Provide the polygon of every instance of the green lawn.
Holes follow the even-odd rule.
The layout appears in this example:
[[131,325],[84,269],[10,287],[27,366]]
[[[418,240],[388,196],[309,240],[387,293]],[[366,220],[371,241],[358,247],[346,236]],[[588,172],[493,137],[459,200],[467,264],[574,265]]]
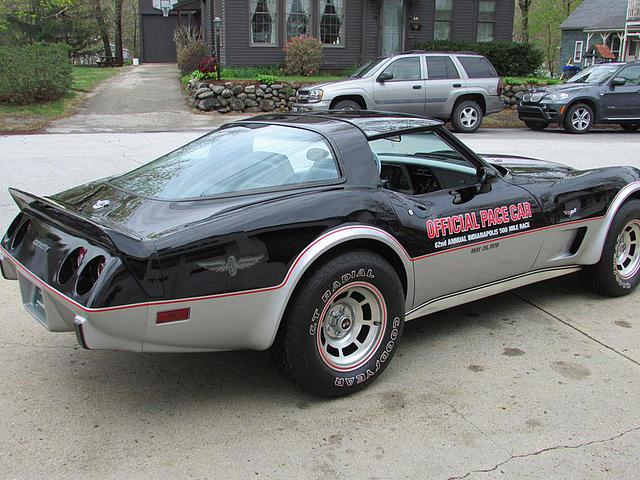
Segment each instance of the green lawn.
[[73,67],[73,81],[71,89],[63,98],[57,100],[35,104],[25,105],[0,105],[0,132],[27,131],[40,129],[49,121],[71,113],[77,108],[85,93],[91,91],[98,83],[119,73],[123,69],[115,68]]

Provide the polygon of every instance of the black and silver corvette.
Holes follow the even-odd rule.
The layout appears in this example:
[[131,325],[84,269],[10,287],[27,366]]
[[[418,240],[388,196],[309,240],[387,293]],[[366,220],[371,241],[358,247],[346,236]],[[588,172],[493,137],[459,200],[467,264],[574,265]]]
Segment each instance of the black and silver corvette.
[[146,352],[185,352],[269,348],[286,373],[307,389],[328,396],[356,391],[378,378],[397,350],[405,321],[515,287],[579,271],[591,287],[607,295],[626,295],[640,283],[640,171],[627,166],[580,171],[555,163],[495,155],[478,156],[462,144],[437,121],[412,116],[370,112],[327,112],[316,114],[262,116],[231,123],[130,173],[84,185],[46,198],[11,189],[20,212],[0,243],[2,276],[19,281],[24,307],[46,328],[54,332],[75,331],[80,344],[87,349],[115,349]]

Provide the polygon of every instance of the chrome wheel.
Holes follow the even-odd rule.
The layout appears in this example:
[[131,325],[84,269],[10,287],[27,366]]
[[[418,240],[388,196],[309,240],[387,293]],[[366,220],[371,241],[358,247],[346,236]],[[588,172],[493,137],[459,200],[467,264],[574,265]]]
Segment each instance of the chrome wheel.
[[588,109],[580,107],[576,109],[571,116],[571,123],[575,130],[579,131],[583,131],[589,127],[591,123],[591,113]]
[[615,249],[614,260],[614,265],[617,275],[623,279],[628,279],[634,276],[640,269],[640,220],[634,219],[627,223],[618,237]]
[[346,285],[334,293],[325,306],[318,326],[316,338],[318,351],[324,363],[332,369],[340,371],[348,371],[356,369],[368,361],[375,352],[380,344],[386,327],[386,307],[382,296],[378,289],[366,282],[358,282]]
[[466,107],[461,111],[460,116],[460,121],[463,126],[467,128],[473,128],[478,122],[479,117],[478,112],[475,108],[470,107]]

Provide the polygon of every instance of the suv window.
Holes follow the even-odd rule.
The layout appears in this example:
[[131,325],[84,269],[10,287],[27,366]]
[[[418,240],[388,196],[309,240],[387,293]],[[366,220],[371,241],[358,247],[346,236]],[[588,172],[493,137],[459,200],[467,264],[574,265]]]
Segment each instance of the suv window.
[[420,57],[410,57],[398,59],[391,63],[382,73],[389,73],[393,74],[393,80],[417,80],[421,79],[421,74]]
[[491,64],[486,58],[482,57],[461,56],[457,58],[463,66],[469,78],[493,78],[498,76],[495,70]]
[[635,65],[624,68],[616,77],[624,78],[628,85],[640,85],[640,65]]
[[427,72],[429,80],[446,79],[458,79],[460,76],[458,71],[450,57],[446,56],[426,56],[427,68]]

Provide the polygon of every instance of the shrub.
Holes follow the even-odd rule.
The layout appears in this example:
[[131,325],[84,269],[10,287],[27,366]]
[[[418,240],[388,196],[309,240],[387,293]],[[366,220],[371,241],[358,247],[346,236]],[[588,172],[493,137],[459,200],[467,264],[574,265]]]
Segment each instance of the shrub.
[[317,73],[322,62],[322,43],[318,38],[307,35],[302,35],[294,37],[287,41],[283,50],[285,54],[285,72],[289,75],[303,75],[310,76]]
[[20,104],[52,100],[62,97],[69,91],[72,83],[72,68],[69,56],[70,49],[67,44],[35,44],[13,47],[0,47],[0,102]]
[[268,85],[272,85],[278,81],[278,77],[274,75],[263,73],[259,73],[256,75],[256,79],[260,82]]
[[486,57],[492,63],[499,75],[504,76],[526,76],[533,75],[543,62],[543,54],[541,50],[529,43],[520,43],[504,41],[499,41],[479,43],[475,43],[459,41],[432,41],[416,45],[415,47],[422,50],[431,51],[473,51]]
[[199,62],[198,69],[200,73],[207,74],[214,74],[217,70],[217,61],[214,57],[210,56],[206,56]]
[[213,79],[217,78],[215,72],[206,72],[206,73],[199,70],[195,70],[189,75],[182,78],[187,78],[187,82],[192,79],[198,80],[199,81],[209,79]]
[[178,66],[182,74],[186,75],[198,69],[201,61],[208,53],[208,48],[198,30],[194,28],[186,27],[177,27],[174,34],[174,41],[176,45]]

